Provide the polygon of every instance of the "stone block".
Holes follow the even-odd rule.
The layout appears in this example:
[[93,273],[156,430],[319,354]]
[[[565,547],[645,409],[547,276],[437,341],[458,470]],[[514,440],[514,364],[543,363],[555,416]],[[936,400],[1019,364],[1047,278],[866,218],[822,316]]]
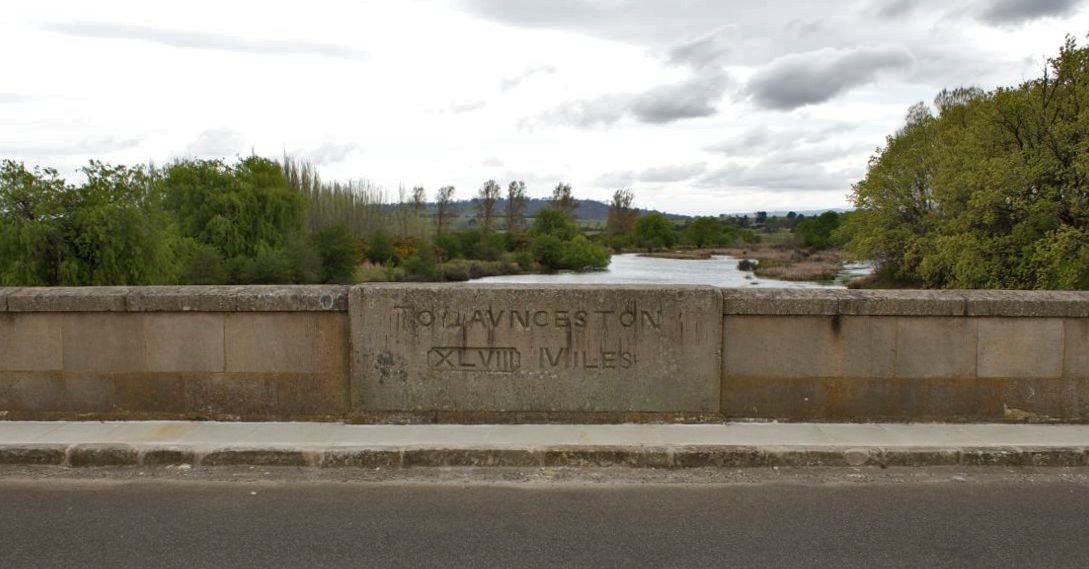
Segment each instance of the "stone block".
[[63,368],[62,347],[62,324],[64,316],[59,314],[35,314],[0,312],[0,371],[36,371],[59,370]]
[[1089,384],[1089,319],[1065,319],[1064,324],[1064,363],[1063,376],[1067,378],[1082,380]]
[[321,366],[319,353],[321,341],[318,319],[323,315],[283,312],[285,313],[238,313],[225,315],[225,363],[227,372],[317,372]]
[[63,328],[63,363],[66,371],[141,371],[146,369],[146,359],[144,339],[144,316],[140,314],[112,313],[71,313],[64,315]]
[[93,376],[91,377],[66,377],[64,383],[65,392],[64,407],[67,411],[82,412],[106,412],[113,409],[114,399],[114,387],[112,379],[108,377]]
[[1056,291],[974,290],[965,292],[967,299],[967,316],[1007,317],[1068,318],[1080,318],[1089,317],[1089,292],[1077,291]]
[[23,412],[56,412],[66,410],[65,379],[56,376],[48,377],[13,377],[5,375],[0,377],[0,409]]
[[343,312],[347,310],[348,287],[341,285],[276,285],[272,286],[244,286],[244,294],[238,294],[236,298],[236,310],[265,312],[278,311],[293,312],[298,311]]
[[896,324],[894,318],[825,316],[739,316],[727,315],[724,324],[723,372],[726,377],[736,375],[754,377],[785,378],[854,377],[863,378],[892,376],[894,363]]
[[145,339],[148,372],[225,372],[224,341],[224,315],[217,313],[152,313],[144,316]]
[[229,448],[212,451],[200,458],[200,464],[204,466],[317,466],[320,460],[320,454],[297,449],[277,449],[265,448],[257,449],[235,448]]
[[352,403],[354,411],[529,411],[645,412],[712,411],[718,409],[722,338],[722,294],[712,287],[536,286],[367,285],[352,288],[349,306],[352,342]]
[[246,287],[234,286],[153,286],[149,287],[134,287],[129,291],[127,299],[127,310],[137,312],[231,312],[236,310],[238,294],[243,294]]
[[126,374],[112,374],[113,394],[113,403],[116,410],[137,413],[150,413],[154,414],[167,413],[180,415],[187,411],[186,403],[185,378],[180,374],[162,374],[128,373]]
[[846,298],[840,302],[840,313],[850,315],[893,316],[962,316],[965,311],[966,302],[963,291],[908,290],[850,290],[845,292]]
[[92,467],[137,465],[139,461],[139,454],[137,450],[129,445],[121,444],[99,444],[82,444],[74,445],[68,449],[68,465],[74,467]]
[[840,303],[848,297],[847,291],[832,289],[723,289],[724,301],[724,315],[768,315],[813,316],[825,315],[830,316],[838,314]]
[[16,289],[7,295],[7,310],[11,312],[116,312],[125,311],[127,306],[126,299],[130,291],[130,287],[29,287]]
[[1064,343],[1063,320],[1052,318],[978,318],[978,376],[1001,378],[1056,378],[1062,375]]
[[275,384],[262,374],[216,374],[187,378],[183,383],[185,406],[188,413],[216,418],[244,417],[251,418],[272,418],[278,416],[279,408]]
[[838,320],[832,316],[725,316],[723,337],[723,367],[725,376],[774,377],[837,377],[840,373],[840,360],[836,351],[837,335],[833,328]]
[[908,378],[970,378],[976,376],[977,342],[977,320],[962,318],[919,317],[903,317],[898,320],[895,371],[897,377]]

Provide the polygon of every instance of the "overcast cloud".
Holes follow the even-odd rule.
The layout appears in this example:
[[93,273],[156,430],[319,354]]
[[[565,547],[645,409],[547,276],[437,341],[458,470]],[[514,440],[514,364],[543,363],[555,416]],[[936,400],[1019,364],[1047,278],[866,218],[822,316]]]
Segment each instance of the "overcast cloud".
[[0,23],[0,52],[7,55],[0,85],[0,156],[55,167],[70,175],[90,158],[129,163],[161,162],[182,156],[232,158],[252,151],[275,158],[287,153],[316,163],[324,179],[368,179],[395,194],[398,187],[455,185],[457,198],[470,198],[485,180],[525,179],[530,196],[546,197],[559,180],[573,184],[577,197],[606,200],[617,187],[631,187],[638,206],[692,214],[846,206],[851,184],[864,174],[868,158],[902,123],[906,108],[946,87],[1009,85],[1036,76],[1069,34],[1082,39],[1089,30],[1089,7],[1076,0],[830,0],[826,2],[691,0],[419,0],[352,3],[329,0],[262,2],[259,18],[249,3],[195,0],[182,4],[117,0],[12,2]]

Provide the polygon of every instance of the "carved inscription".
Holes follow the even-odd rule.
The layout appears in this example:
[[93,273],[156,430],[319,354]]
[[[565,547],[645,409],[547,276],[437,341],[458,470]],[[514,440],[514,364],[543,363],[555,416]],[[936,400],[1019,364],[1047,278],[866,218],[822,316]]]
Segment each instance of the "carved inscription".
[[[634,305],[615,310],[585,309],[558,309],[508,308],[456,309],[448,307],[423,307],[407,305],[395,305],[400,324],[409,328],[440,330],[459,328],[464,331],[481,328],[489,333],[500,330],[514,332],[543,328],[619,330],[662,329],[663,317],[661,309],[650,310]],[[560,344],[547,346],[531,346],[525,363],[519,349],[511,347],[433,346],[427,351],[427,365],[431,370],[483,373],[511,373],[523,369],[523,364],[540,369],[625,370],[634,368],[638,362],[637,354],[619,345],[586,348]],[[588,330],[586,334],[595,334],[594,330]]]
[[494,329],[527,330],[533,328],[584,328],[595,325],[606,327],[616,324],[623,328],[644,327],[658,329],[662,327],[662,310],[648,310],[632,307],[621,310],[588,310],[578,309],[566,310],[494,309],[460,310],[446,307],[433,309],[421,309],[410,306],[394,306],[404,323],[425,328],[429,327],[452,328],[480,326]]
[[516,348],[464,347],[434,347],[429,350],[427,357],[429,367],[433,369],[482,372],[493,372],[508,373],[516,371],[521,367],[521,354]]

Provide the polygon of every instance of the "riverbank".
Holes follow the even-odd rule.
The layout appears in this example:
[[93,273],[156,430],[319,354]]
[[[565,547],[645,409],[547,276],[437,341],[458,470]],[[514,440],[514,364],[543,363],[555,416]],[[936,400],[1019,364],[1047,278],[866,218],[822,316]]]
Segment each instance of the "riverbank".
[[741,263],[740,270],[751,270],[755,276],[763,278],[798,282],[813,281],[818,282],[833,281],[844,269],[846,260],[840,251],[833,249],[815,251],[784,245],[757,245],[738,247],[664,251],[639,253],[640,257],[682,260],[707,260],[716,255],[724,255],[752,262],[747,264]]

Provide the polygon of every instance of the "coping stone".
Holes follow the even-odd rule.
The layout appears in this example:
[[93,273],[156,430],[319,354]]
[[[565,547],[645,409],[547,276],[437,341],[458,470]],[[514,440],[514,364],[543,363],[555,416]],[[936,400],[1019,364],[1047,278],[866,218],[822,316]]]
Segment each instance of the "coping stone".
[[247,286],[157,286],[135,287],[36,287],[0,289],[0,308],[12,312],[252,312],[347,311],[348,286],[334,285],[251,285]]
[[926,289],[892,290],[798,289],[722,289],[724,315],[766,315],[789,316],[815,315],[906,316],[962,316],[1080,318],[1089,317],[1089,292],[1073,291],[958,290],[934,290]]

